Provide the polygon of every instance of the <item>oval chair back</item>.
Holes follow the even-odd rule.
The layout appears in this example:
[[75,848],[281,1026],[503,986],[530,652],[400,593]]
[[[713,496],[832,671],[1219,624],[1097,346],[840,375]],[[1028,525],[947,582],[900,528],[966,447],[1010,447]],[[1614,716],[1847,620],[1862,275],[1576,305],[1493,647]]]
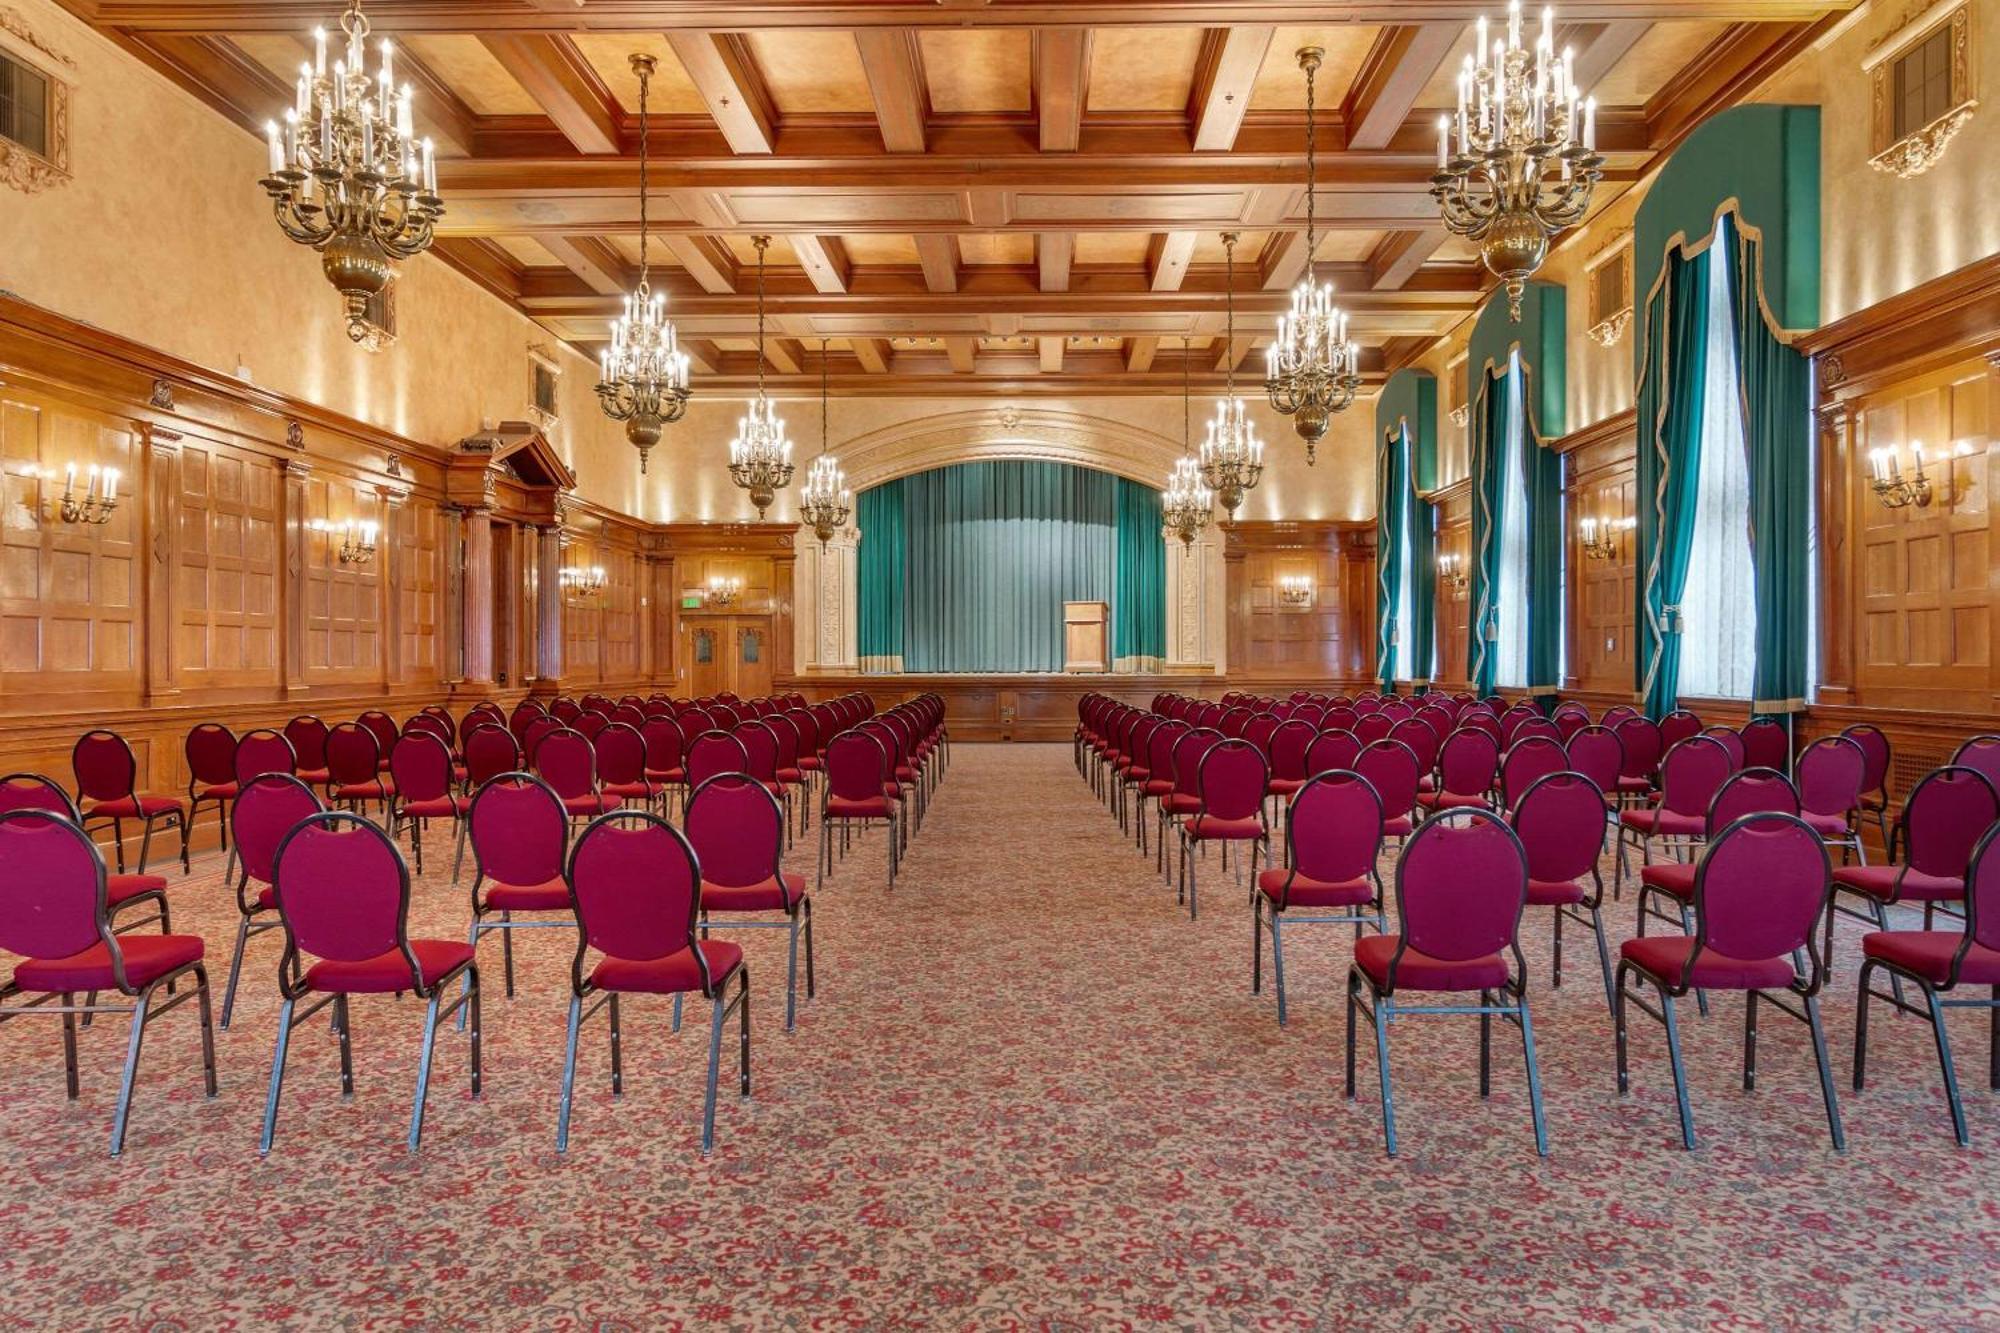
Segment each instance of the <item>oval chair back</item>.
[[376,738],[380,752],[385,757],[391,754],[396,739],[401,732],[391,716],[382,710],[366,710],[355,719],[359,724],[369,730]]
[[329,782],[337,788],[378,783],[380,771],[380,745],[372,731],[356,722],[341,722],[328,732],[325,749]]
[[[330,728],[315,715],[300,715],[291,719],[284,729],[286,739],[292,744],[297,766],[295,773],[302,775],[324,775],[328,767],[326,756],[326,744]],[[307,781],[322,780],[307,776]]]
[[1600,724],[1615,730],[1624,721],[1639,716],[1638,710],[1630,705],[1620,704],[1607,708],[1599,720]]
[[21,772],[0,777],[0,812],[19,810],[39,811],[59,815],[74,822],[81,821],[76,805],[68,793],[54,780],[39,774]]
[[1191,730],[1187,723],[1174,719],[1167,719],[1154,729],[1148,737],[1147,764],[1150,782],[1165,782],[1171,791],[1174,770],[1173,754],[1179,740]]
[[1623,764],[1620,780],[1649,781],[1660,764],[1664,749],[1661,731],[1657,724],[1642,716],[1629,715],[1612,725],[1623,747]]
[[518,737],[524,754],[531,759],[544,737],[566,728],[565,724],[553,715],[543,714],[527,720]]
[[1517,744],[1524,740],[1535,738],[1543,738],[1555,741],[1559,744],[1564,743],[1563,731],[1555,722],[1547,718],[1533,717],[1521,722],[1513,728],[1509,736],[1509,746]]
[[1387,967],[1385,991],[1394,991],[1401,956],[1410,949],[1442,962],[1468,962],[1515,949],[1519,969],[1516,939],[1528,888],[1528,866],[1521,842],[1504,821],[1490,811],[1462,808],[1438,813],[1415,830],[1404,847],[1395,871],[1399,943]]
[[1353,769],[1370,783],[1380,801],[1385,830],[1392,834],[1408,831],[1408,822],[1416,805],[1421,782],[1421,770],[1415,753],[1403,742],[1386,738],[1366,744],[1355,758]]
[[1918,874],[1943,879],[1962,878],[1974,845],[1987,828],[2000,819],[2000,796],[1984,774],[1970,767],[1954,765],[1940,768],[1925,776],[1912,791],[1897,822],[1896,831],[1901,861]]
[[[1892,748],[1885,734],[1875,725],[1862,723],[1849,726],[1841,734],[1859,746],[1864,756],[1865,762],[1862,784],[1862,793],[1878,797],[1878,802],[1886,798],[1886,785],[1892,760]],[[1765,724],[1777,729],[1782,734],[1782,727],[1767,720]]]
[[678,715],[677,719],[687,737],[692,738],[705,732],[719,729],[716,717],[706,708],[696,706],[685,709]]
[[[1461,713],[1458,719],[1458,726],[1484,730],[1498,742],[1502,741],[1502,729],[1499,721],[1490,711],[1480,707],[1472,707]],[[1501,747],[1504,753],[1504,742]]]
[[128,744],[120,734],[104,729],[92,729],[79,738],[72,749],[72,763],[80,806],[95,802],[122,801],[135,795],[136,761]]
[[525,745],[527,740],[527,728],[534,720],[548,716],[546,710],[540,705],[532,701],[524,700],[515,706],[509,717],[508,726],[518,740]]
[[714,999],[715,988],[703,950],[697,948],[697,923],[702,879],[698,859],[685,837],[659,816],[637,811],[612,813],[593,822],[576,841],[570,853],[568,876],[581,934],[573,968],[573,983],[579,994],[583,987],[582,964],[587,948],[619,961],[648,962],[689,951],[698,970],[702,995]]
[[1710,949],[1730,959],[1751,961],[1781,958],[1805,948],[1812,959],[1807,988],[1815,992],[1824,977],[1815,928],[1825,912],[1832,871],[1822,838],[1798,816],[1763,811],[1741,817],[1708,841],[1697,866],[1694,891],[1696,944],[1687,957],[1689,971],[1701,953]]
[[17,808],[0,812],[0,860],[9,870],[0,877],[0,949],[32,959],[65,959],[101,944],[110,951],[115,976],[123,977],[122,953],[107,920],[106,868],[101,855],[81,828],[66,816],[41,809]]
[[645,762],[646,776],[657,781],[677,781],[684,776],[684,763],[686,739],[678,723],[670,717],[652,717],[640,728],[646,751]]
[[1661,810],[1700,819],[1705,818],[1710,801],[1732,770],[1728,752],[1718,741],[1697,734],[1677,743],[1660,764]]
[[1365,713],[1358,717],[1352,729],[1358,739],[1367,744],[1387,738],[1394,729],[1395,722],[1386,714],[1378,710]]
[[231,835],[238,854],[239,883],[273,884],[275,854],[286,836],[302,822],[326,810],[318,794],[293,775],[281,773],[266,773],[252,778],[242,788],[230,811]]
[[1294,879],[1299,876],[1320,884],[1344,884],[1374,877],[1383,835],[1383,818],[1380,798],[1366,779],[1352,770],[1338,769],[1316,775],[1300,788],[1289,808],[1286,830],[1286,879],[1277,899],[1278,910],[1286,910]]
[[529,888],[555,884],[563,878],[568,847],[569,815],[562,799],[554,789],[533,774],[511,770],[484,781],[473,797],[467,816],[468,835],[475,861],[475,891],[482,880],[510,886]]
[[236,739],[230,729],[218,723],[202,723],[191,729],[184,741],[184,755],[189,769],[191,787],[223,786],[236,781],[234,762]]
[[287,940],[280,980],[297,974],[299,955],[355,964],[400,951],[411,976],[411,989],[425,994],[417,961],[409,946],[407,924],[410,884],[408,869],[396,847],[379,826],[350,812],[330,811],[309,816],[288,831],[273,858],[274,899],[285,925]]
[[1952,766],[1967,767],[1979,772],[2000,790],[2000,735],[1983,734],[1969,738],[1958,747],[1950,762]]
[[850,728],[835,735],[827,744],[825,758],[826,792],[827,798],[852,802],[881,800],[891,777],[887,751],[880,738],[856,728]]
[[1663,750],[1669,750],[1678,743],[1702,732],[1705,726],[1699,716],[1690,710],[1676,708],[1659,721],[1659,727]]
[[550,715],[566,726],[570,726],[585,710],[575,699],[565,696],[555,699],[548,709]]
[[776,797],[761,783],[747,773],[723,773],[706,779],[691,792],[683,820],[687,838],[696,855],[704,883],[725,888],[743,888],[775,882],[784,894],[788,910],[791,896],[780,868],[786,817]]
[[1399,697],[1389,697],[1382,700],[1379,710],[1394,723],[1409,719],[1414,713],[1414,709],[1410,703]]
[[1566,705],[1557,709],[1552,719],[1558,731],[1560,737],[1566,744],[1578,732],[1592,724],[1587,709]]
[[[448,717],[441,718],[435,713],[425,710],[412,715],[403,723],[402,734],[406,735],[416,732],[434,735],[446,745],[448,754],[454,743],[454,730]],[[392,761],[394,752],[392,747],[391,752]]]
[[1511,705],[1500,716],[1503,743],[1511,746],[1519,729],[1528,724],[1545,720],[1541,712],[1533,705],[1524,702]]
[[1275,712],[1258,713],[1250,718],[1242,733],[1243,738],[1253,744],[1268,758],[1270,753],[1270,745],[1271,737],[1282,720]]
[[747,710],[740,709],[724,700],[718,700],[707,707],[718,728],[733,730],[736,725],[748,716]]
[[236,782],[242,784],[265,773],[293,774],[297,769],[296,756],[291,744],[281,732],[265,727],[246,732],[237,742],[233,762]]
[[1530,736],[1509,747],[1503,756],[1501,768],[1501,789],[1503,805],[1510,810],[1535,782],[1551,774],[1570,770],[1569,760],[1561,742],[1546,736]]
[[1745,767],[1747,754],[1741,733],[1730,727],[1720,724],[1704,728],[1700,734],[1716,741],[1729,753],[1732,771],[1740,770]]
[[589,739],[573,728],[562,727],[543,735],[529,756],[534,770],[566,802],[594,795],[597,789],[596,753]]
[[1512,810],[1509,821],[1521,843],[1531,881],[1556,884],[1574,882],[1595,873],[1605,839],[1604,792],[1584,774],[1567,770],[1542,776],[1527,787]]
[[610,722],[608,715],[600,711],[592,709],[584,711],[570,724],[588,739],[594,741],[597,737]]
[[[742,740],[732,733],[719,730],[711,730],[698,735],[689,743],[684,764],[687,784],[691,787],[721,773],[749,771],[749,757]],[[871,795],[880,796],[880,784]]]
[[[606,726],[595,739],[594,749],[601,783],[608,788],[643,788],[646,780],[646,743],[640,732],[628,723],[614,722]],[[619,795],[639,795],[631,791],[620,791]]]
[[1174,796],[1199,801],[1199,767],[1208,750],[1225,739],[1220,732],[1210,728],[1198,727],[1183,734],[1175,743],[1172,762],[1173,792]]
[[1420,773],[1431,774],[1437,766],[1442,737],[1424,718],[1410,716],[1396,722],[1390,730],[1389,738],[1400,741],[1409,747],[1418,760]]
[[770,730],[776,742],[776,760],[777,774],[780,781],[796,783],[801,780],[800,760],[801,754],[799,732],[783,712],[773,711],[761,718],[762,724]]
[[757,719],[748,719],[738,723],[731,733],[742,746],[745,761],[738,769],[767,784],[777,783],[778,747],[777,738],[767,723]]
[[1814,741],[1800,754],[1796,768],[1798,790],[1803,816],[1838,817],[1843,822],[1858,809],[1865,779],[1866,757],[1860,746],[1846,736],[1827,736]]
[[450,751],[445,741],[431,730],[420,729],[405,734],[399,738],[390,754],[390,769],[398,799],[404,806],[417,802],[442,801],[451,795],[453,772]]
[[646,713],[642,706],[630,703],[620,703],[610,711],[611,721],[630,726],[636,730],[646,721]]
[[1341,730],[1352,731],[1359,718],[1359,713],[1351,706],[1335,704],[1325,709],[1322,714],[1320,724],[1321,731],[1332,730]]
[[1493,737],[1485,731],[1474,728],[1459,728],[1450,733],[1440,751],[1438,763],[1440,798],[1454,797],[1462,800],[1485,799],[1497,776],[1499,764],[1499,748]]
[[1319,732],[1307,749],[1306,770],[1309,777],[1340,770],[1352,770],[1362,748],[1362,742],[1352,731],[1343,729],[1329,729]]
[[[1747,723],[1741,731],[1744,749],[1743,764],[1747,767],[1762,767],[1786,771],[1790,768],[1791,744],[1789,735],[1782,724],[1769,718],[1757,718]],[[1883,750],[1882,771],[1886,777],[1888,761],[1885,741]],[[1856,728],[1849,728],[1847,734],[1854,732]],[[1868,747],[1864,745],[1864,754]]]
[[1755,813],[1779,813],[1797,816],[1801,808],[1797,791],[1783,773],[1768,768],[1746,768],[1731,774],[1717,789],[1709,804],[1706,817],[1706,835],[1711,838],[1741,818]]
[[1269,751],[1273,780],[1277,782],[1303,783],[1307,778],[1306,755],[1316,735],[1313,725],[1295,717],[1282,722],[1272,730],[1269,740]]
[[522,764],[521,748],[511,732],[500,726],[486,724],[473,726],[465,735],[464,747],[467,784],[477,788],[501,774],[521,769]]
[[1567,741],[1568,768],[1587,777],[1605,793],[1615,791],[1623,766],[1623,748],[1615,732],[1603,725],[1590,725],[1576,731]]
[[1247,739],[1229,738],[1210,746],[1202,757],[1197,776],[1202,815],[1209,819],[1226,821],[1261,818],[1270,773],[1262,752]]

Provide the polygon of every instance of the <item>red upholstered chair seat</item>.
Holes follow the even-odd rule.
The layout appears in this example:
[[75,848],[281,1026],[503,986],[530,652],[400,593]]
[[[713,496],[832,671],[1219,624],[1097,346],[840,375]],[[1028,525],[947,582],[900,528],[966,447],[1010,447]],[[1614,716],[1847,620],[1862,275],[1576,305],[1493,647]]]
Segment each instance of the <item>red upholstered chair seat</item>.
[[1203,814],[1190,821],[1188,828],[1189,835],[1196,840],[1254,840],[1263,838],[1265,830],[1261,820],[1254,815],[1238,819],[1227,819]]
[[1964,883],[1961,877],[1932,876],[1913,870],[1903,873],[1904,868],[1896,865],[1875,865],[1871,866],[1844,866],[1833,868],[1834,884],[1889,902],[1898,894],[1897,877],[1901,874],[1900,896],[1904,899],[1941,901],[1963,899]]
[[1694,837],[1702,835],[1706,828],[1705,819],[1701,815],[1685,814],[1663,809],[1625,810],[1618,815],[1621,824],[1644,835],[1670,837]]
[[[1373,901],[1374,886],[1366,877],[1344,882],[1323,882],[1300,875],[1285,867],[1275,867],[1259,872],[1258,887],[1273,903],[1286,902],[1292,907],[1344,907],[1365,905]],[[1288,900],[1284,889],[1289,878],[1290,890]]]
[[260,890],[257,897],[256,904],[258,910],[272,910],[277,906],[275,888],[267,885]]
[[801,769],[808,771],[819,771],[823,766],[822,762],[817,756],[803,755],[798,758],[798,764]]
[[618,783],[605,783],[601,790],[603,795],[615,797],[620,799],[649,800],[655,793],[654,785],[646,781]]
[[686,780],[685,769],[677,767],[664,770],[649,768],[644,769],[644,775],[649,781],[673,784],[684,784]]
[[1850,832],[1848,822],[1843,814],[1822,814],[1802,810],[1800,817],[1816,832],[1823,836],[1838,837],[1848,836]]
[[[1784,988],[1792,982],[1795,973],[1789,959],[1741,960],[1720,955],[1712,949],[1704,949],[1696,960],[1689,983],[1697,988],[1739,990]],[[1683,936],[1652,936],[1626,941],[1621,947],[1622,957],[1669,985],[1678,984],[1689,953],[1697,947],[1697,940]]]
[[619,809],[623,802],[618,796],[607,793],[586,793],[581,795],[563,799],[565,808],[572,815],[596,815]]
[[1304,779],[1280,778],[1273,777],[1267,784],[1268,794],[1280,796],[1289,796],[1295,794],[1304,784]]
[[1201,811],[1200,797],[1189,793],[1171,793],[1166,795],[1162,803],[1165,813],[1170,816],[1195,815]]
[[1487,808],[1489,804],[1485,796],[1445,792],[1439,793],[1426,791],[1419,794],[1419,802],[1430,809]]
[[[26,960],[15,967],[14,982],[23,991],[37,993],[117,989],[107,946],[101,942],[65,958]],[[203,958],[204,948],[202,937],[189,935],[135,935],[119,937],[127,984],[139,990],[169,973]]]
[[458,818],[470,807],[468,798],[452,795],[408,802],[404,807],[404,814],[422,818]]
[[794,904],[806,897],[806,882],[804,876],[786,872],[781,883],[776,877],[748,886],[725,886],[705,883],[701,888],[700,905],[704,912],[743,912],[785,910],[787,894]]
[[776,770],[776,778],[780,784],[797,785],[804,783],[804,773],[799,767],[784,767]]
[[452,769],[454,781],[462,783],[468,778],[468,771],[466,767],[463,763],[454,763]]
[[[1405,951],[1397,965],[1397,982],[1400,989],[1424,991],[1455,991],[1493,989],[1505,984],[1508,975],[1504,960],[1497,954],[1461,961],[1437,959],[1412,949]],[[1377,988],[1387,987],[1390,962],[1401,942],[1399,935],[1370,935],[1354,945],[1354,960]]]
[[1616,790],[1622,793],[1631,793],[1644,794],[1652,791],[1652,784],[1650,778],[1622,776],[1617,780]]
[[330,771],[324,767],[315,769],[301,769],[294,774],[299,780],[310,785],[324,784],[330,780]]
[[895,770],[895,776],[900,783],[911,784],[916,783],[918,776],[917,771],[914,767],[907,765],[898,765]]
[[[1895,964],[1937,985],[1944,985],[1950,978],[1952,961],[1964,939],[1962,932],[1955,931],[1904,931],[1872,932],[1863,937],[1863,949],[1866,956]],[[2000,952],[1975,943],[1968,948],[1959,976],[1963,984],[2000,985]]]
[[334,788],[334,798],[344,800],[372,800],[384,797],[394,797],[396,790],[393,778],[385,775],[377,781],[343,784]]
[[1574,905],[1583,902],[1587,895],[1583,884],[1578,881],[1553,881],[1530,879],[1526,901],[1528,905],[1543,906]]
[[1144,794],[1148,796],[1164,796],[1172,792],[1173,784],[1170,779],[1150,779],[1145,782],[1143,789]]
[[570,910],[572,904],[566,881],[558,877],[541,884],[533,885],[517,885],[492,883],[484,887],[484,900],[488,910],[529,911]]
[[1411,815],[1405,814],[1391,817],[1384,820],[1383,825],[1383,836],[1388,837],[1406,837],[1410,835],[1413,829],[1413,821]]
[[[591,973],[591,984],[606,991],[670,994],[701,991],[701,976],[694,950],[686,948],[661,958],[648,960],[602,959]],[[697,945],[707,962],[711,981],[718,990],[743,962],[741,946],[726,941],[704,940]]]
[[827,798],[826,813],[830,818],[845,819],[889,819],[893,812],[889,796],[880,798],[854,799],[835,796]]
[[107,875],[106,883],[108,904],[114,906],[146,893],[164,891],[168,885],[164,876],[112,873]]
[[1641,878],[1642,884],[1666,893],[1684,902],[1693,902],[1696,864],[1672,862],[1641,867]]
[[234,781],[200,786],[196,790],[196,799],[202,801],[217,799],[233,799],[239,794],[240,786]]
[[101,816],[121,818],[134,818],[151,817],[176,812],[181,808],[180,801],[171,797],[147,795],[133,795],[106,801],[89,802],[83,811],[84,816]]
[[[355,994],[403,991],[411,989],[411,969],[402,951],[394,949],[361,961],[322,960],[307,968],[304,979],[308,987],[317,992]],[[472,947],[462,942],[411,938],[408,945],[417,962],[423,986],[428,989],[475,956]]]
[[1134,764],[1126,768],[1123,775],[1126,781],[1139,784],[1143,784],[1150,780],[1150,769],[1141,765]]

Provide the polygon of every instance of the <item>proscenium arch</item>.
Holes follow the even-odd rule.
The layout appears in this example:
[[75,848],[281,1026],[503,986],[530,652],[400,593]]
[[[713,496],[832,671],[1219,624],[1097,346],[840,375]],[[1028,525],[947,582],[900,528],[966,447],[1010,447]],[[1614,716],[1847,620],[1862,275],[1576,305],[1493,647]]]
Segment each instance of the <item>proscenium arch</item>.
[[1184,449],[1181,440],[1113,419],[1060,409],[1026,406],[1017,409],[961,411],[900,423],[858,436],[837,447],[849,487],[857,493],[906,476],[958,464],[1004,460],[1028,460],[1058,462],[1119,476],[1159,490]]

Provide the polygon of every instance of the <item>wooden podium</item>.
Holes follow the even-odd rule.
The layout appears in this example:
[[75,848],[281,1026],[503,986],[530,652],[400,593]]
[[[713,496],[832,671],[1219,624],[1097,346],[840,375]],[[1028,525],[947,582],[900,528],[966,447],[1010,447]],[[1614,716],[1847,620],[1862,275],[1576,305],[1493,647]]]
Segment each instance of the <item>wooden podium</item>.
[[1109,671],[1108,604],[1100,601],[1066,602],[1064,606],[1065,672],[1105,672]]

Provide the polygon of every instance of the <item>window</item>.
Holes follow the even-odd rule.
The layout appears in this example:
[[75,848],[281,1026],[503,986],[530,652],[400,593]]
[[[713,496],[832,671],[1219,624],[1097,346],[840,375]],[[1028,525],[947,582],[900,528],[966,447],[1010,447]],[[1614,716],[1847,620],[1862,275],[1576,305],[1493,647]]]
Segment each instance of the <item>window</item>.
[[1679,611],[1682,631],[1679,691],[1685,697],[1749,699],[1754,683],[1756,610],[1750,538],[1748,461],[1731,318],[1733,291],[1721,230],[1727,221],[1718,226],[1717,242],[1707,252],[1709,315],[1707,371],[1702,396],[1702,430],[1692,551]]
[[559,386],[561,370],[553,354],[544,345],[531,343],[527,348],[531,362],[531,378],[530,415],[546,430],[554,428],[559,421]]
[[1505,394],[1505,433],[1502,446],[1503,487],[1501,525],[1497,538],[1497,597],[1496,685],[1519,688],[1528,686],[1528,594],[1530,557],[1525,476],[1526,450],[1529,446],[1522,374],[1517,351],[1510,358],[1509,373],[1488,391]]
[[1628,232],[1588,262],[1588,298],[1589,335],[1600,345],[1608,347],[1618,343],[1630,321],[1633,310],[1630,236]]
[[51,82],[38,71],[0,51],[0,136],[41,157],[50,157],[49,134],[51,95]]
[[538,412],[550,417],[556,416],[556,375],[547,367],[538,363],[534,366],[533,381],[533,397],[534,405]]
[[1944,25],[1893,62],[1893,134],[1899,139],[1923,129],[1953,107],[1950,48],[1951,28]]
[[1870,166],[1904,179],[1924,174],[1938,162],[1977,106],[1973,83],[1973,6],[1969,0],[1939,0],[1934,4],[1909,6],[1902,26],[1875,43],[1862,58],[1861,69],[1870,81]]

